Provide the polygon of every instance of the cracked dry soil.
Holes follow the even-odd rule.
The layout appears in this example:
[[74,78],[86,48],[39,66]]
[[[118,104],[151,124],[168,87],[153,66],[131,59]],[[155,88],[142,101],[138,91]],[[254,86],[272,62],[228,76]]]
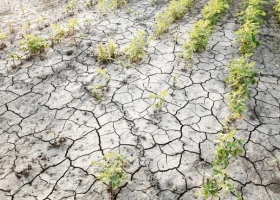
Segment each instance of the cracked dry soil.
[[[98,18],[94,8],[86,9],[84,1],[80,1],[74,15],[82,25],[83,19],[93,19],[92,25],[81,26],[76,32],[77,47],[71,44],[71,38],[65,38],[61,43],[49,48],[43,55],[35,57],[12,70],[12,61],[7,58],[8,53],[17,51],[19,41],[23,32],[20,27],[30,21],[32,25],[42,13],[47,19],[43,30],[38,31],[35,25],[31,27],[32,33],[45,37],[51,34],[50,24],[57,22],[66,23],[70,17],[62,13],[67,2],[55,0],[1,0],[0,5],[1,30],[8,32],[7,22],[12,22],[17,31],[9,36],[7,48],[0,52],[0,138],[0,200],[55,200],[64,199],[99,200],[108,198],[105,186],[96,181],[93,175],[95,170],[90,162],[100,160],[103,154],[111,150],[121,153],[131,161],[127,170],[129,182],[122,187],[116,196],[117,200],[154,200],[158,199],[167,200],[179,199],[184,200],[202,199],[195,195],[202,184],[204,178],[210,175],[216,136],[228,111],[226,96],[229,90],[226,86],[224,80],[227,74],[225,68],[232,58],[238,56],[238,44],[234,41],[236,37],[235,32],[241,24],[234,15],[241,10],[241,0],[232,1],[229,11],[214,28],[206,51],[195,55],[194,65],[183,72],[184,62],[177,55],[194,22],[201,17],[200,12],[207,0],[197,1],[189,13],[181,20],[175,22],[161,38],[151,40],[144,59],[123,71],[117,61],[106,66],[97,63],[91,55],[90,50],[111,37],[122,51],[139,29],[153,35],[155,16],[167,7],[168,1],[160,0],[157,5],[151,5],[151,0],[134,0],[115,13]],[[252,88],[252,99],[247,103],[250,109],[238,126],[238,136],[245,140],[244,153],[239,158],[229,160],[228,174],[242,192],[243,200],[280,200],[280,194],[280,148],[280,71],[279,66],[280,56],[280,28],[272,11],[272,1],[266,8],[267,16],[259,34],[261,43],[252,59],[261,71],[258,86]],[[109,90],[101,102],[94,99],[87,89],[96,79],[98,67],[105,67],[110,77]],[[154,100],[149,98],[150,92],[158,92],[164,89],[169,91],[167,102],[161,113],[154,114],[152,105]],[[174,88],[172,81],[174,76],[178,76],[178,82]],[[178,45],[171,39],[178,33]],[[23,5],[26,11],[23,15],[19,5]],[[236,199],[230,195],[224,199]]]

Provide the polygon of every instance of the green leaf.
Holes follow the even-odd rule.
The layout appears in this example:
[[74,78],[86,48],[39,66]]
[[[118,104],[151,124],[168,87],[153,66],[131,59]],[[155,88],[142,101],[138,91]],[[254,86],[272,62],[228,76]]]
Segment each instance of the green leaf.
[[115,184],[117,184],[119,181],[118,177],[114,176],[111,176],[110,179],[111,182]]

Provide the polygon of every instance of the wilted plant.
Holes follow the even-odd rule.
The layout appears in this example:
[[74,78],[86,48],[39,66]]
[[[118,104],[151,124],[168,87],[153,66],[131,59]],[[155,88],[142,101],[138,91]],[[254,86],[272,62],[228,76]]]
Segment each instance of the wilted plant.
[[142,31],[138,31],[137,33],[137,37],[133,38],[126,48],[124,49],[124,53],[125,57],[128,61],[129,63],[133,63],[138,61],[142,59],[145,55],[145,51],[144,49],[148,44],[148,43],[151,38],[152,37],[148,37],[147,39],[146,33]]
[[39,30],[42,30],[43,29],[43,25],[46,19],[43,15],[38,19],[37,19],[35,23],[37,24]]
[[98,68],[97,71],[98,75],[101,79],[101,80],[98,84],[94,84],[92,87],[92,94],[96,100],[101,101],[104,95],[109,89],[109,85],[110,77],[108,73],[107,75],[107,71],[106,69]]
[[39,52],[41,53],[45,51],[45,50],[48,46],[48,44],[44,38],[41,38],[34,35],[26,34],[22,40],[20,42],[20,49],[25,51],[31,54],[31,55],[36,53]]
[[83,20],[85,26],[91,25],[91,24],[93,21],[93,19],[92,19],[87,18]]
[[97,47],[96,54],[95,56],[98,61],[98,62],[107,63],[105,62],[109,63],[114,61],[118,54],[118,52],[115,46],[115,43],[111,40],[109,40],[107,47],[104,47],[102,44],[98,44]]
[[66,37],[67,33],[67,29],[63,28],[60,23],[55,23],[57,24],[52,24],[51,26],[53,30],[52,35],[52,43],[58,43],[60,42],[62,38]]
[[72,16],[73,14],[74,16],[74,11],[77,5],[77,0],[70,0],[66,6],[65,8],[65,12]]
[[15,31],[15,30],[11,22],[9,21],[8,20],[8,25],[9,33],[14,33]]
[[174,75],[172,78],[172,86],[175,87],[176,87],[176,85],[178,81],[178,76]]
[[78,19],[72,18],[70,19],[69,20],[67,24],[66,23],[67,31],[68,35],[73,35],[74,33],[75,27],[79,26],[79,24],[77,20]]
[[129,161],[122,155],[111,151],[104,155],[104,156],[102,161],[98,162],[92,162],[92,164],[98,167],[99,171],[94,174],[98,180],[107,185],[109,191],[111,196],[111,199],[114,199],[115,193],[114,195],[115,190],[116,190],[124,184],[127,178],[126,173],[124,169],[127,165]]
[[7,44],[6,46],[5,41],[7,37],[5,33],[1,32],[0,33],[0,42],[1,40],[0,49],[1,50],[7,47]]
[[168,92],[167,90],[163,90],[157,94],[154,93],[150,95],[151,100],[152,99],[155,99],[155,103],[153,105],[155,109],[155,111],[161,111],[161,110],[163,107],[166,101],[166,99],[168,96]]
[[20,28],[25,31],[26,34],[30,33],[30,24],[31,26],[30,21],[29,21]]
[[16,68],[16,64],[15,61],[17,60],[21,61],[19,62],[22,63],[21,58],[22,60],[22,55],[21,55],[13,52],[9,54],[9,58],[11,58],[13,62],[13,66],[11,67]]

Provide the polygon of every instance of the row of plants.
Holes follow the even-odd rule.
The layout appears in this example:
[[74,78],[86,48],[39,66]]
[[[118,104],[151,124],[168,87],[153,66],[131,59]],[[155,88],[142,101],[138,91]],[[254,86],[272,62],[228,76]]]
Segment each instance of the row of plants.
[[243,3],[244,9],[245,10],[241,12],[237,15],[241,17],[242,26],[237,31],[237,39],[236,39],[240,44],[239,51],[242,56],[249,57],[253,54],[256,48],[259,44],[259,42],[257,38],[261,24],[263,21],[262,17],[266,15],[264,11],[263,10],[263,6],[268,3],[267,2],[262,0],[248,0]]
[[280,20],[280,0],[277,0],[276,3],[275,7],[274,5],[274,10],[277,16],[279,22]]
[[183,57],[185,60],[190,62],[193,58],[193,54],[196,52],[205,50],[206,47],[208,43],[209,38],[212,33],[212,29],[214,25],[216,25],[220,17],[224,14],[225,14],[229,7],[229,0],[210,0],[210,2],[205,6],[204,7],[202,11],[203,19],[201,19],[194,23],[194,25],[193,29],[189,32],[188,36],[188,40],[184,43],[183,48]]
[[175,1],[177,0],[172,0],[167,8],[164,12],[157,15],[156,18],[155,27],[156,25],[156,29],[155,31],[157,36],[161,35],[162,34],[167,31],[168,27],[176,20],[181,19],[192,6],[194,2],[194,0],[181,0]]
[[116,12],[116,10],[122,7],[126,4],[132,0],[98,0],[96,7],[97,11],[101,14],[107,13],[112,11],[115,12]]
[[[228,167],[230,158],[243,154],[243,140],[235,138],[236,130],[236,121],[243,118],[243,113],[249,110],[245,102],[251,98],[250,91],[250,87],[258,83],[257,75],[259,70],[253,70],[255,63],[253,62],[249,62],[248,60],[258,45],[256,38],[260,24],[263,21],[261,17],[265,15],[263,11],[263,6],[265,2],[261,0],[247,0],[244,4],[244,10],[237,15],[241,16],[242,26],[237,32],[238,37],[237,40],[240,44],[239,50],[242,57],[234,59],[228,64],[227,69],[230,72],[225,81],[230,89],[228,96],[228,105],[230,109],[230,114],[226,119],[221,132],[217,138],[217,145],[214,154],[214,160],[212,164],[213,170],[212,178],[208,178],[202,186],[201,194],[203,195],[205,199],[220,196],[223,192],[225,196],[228,192],[234,193],[238,200],[243,199],[240,193],[236,188],[235,184],[227,177],[226,168]],[[255,30],[249,29],[255,26]]]

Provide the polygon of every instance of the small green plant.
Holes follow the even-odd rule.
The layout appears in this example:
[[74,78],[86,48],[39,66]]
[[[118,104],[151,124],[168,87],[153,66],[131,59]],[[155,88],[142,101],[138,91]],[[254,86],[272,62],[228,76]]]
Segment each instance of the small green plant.
[[210,2],[205,6],[204,7],[202,11],[204,19],[209,20],[211,23],[211,25],[215,25],[220,17],[224,14],[229,7],[228,2],[230,1],[228,0],[210,0]]
[[39,30],[42,30],[44,27],[44,23],[46,19],[42,14],[41,17],[36,20],[35,22],[37,25]]
[[238,36],[236,40],[240,43],[240,45],[239,50],[242,55],[247,55],[245,56],[250,57],[254,52],[257,47],[258,45],[259,47],[259,41],[257,40],[257,36],[259,32],[259,24],[255,23],[253,23],[250,21],[246,21],[238,31],[236,32]]
[[226,169],[229,164],[229,159],[232,157],[236,157],[244,152],[242,148],[243,144],[242,140],[233,138],[236,134],[236,130],[228,126],[224,126],[222,132],[218,136],[216,141],[218,145],[217,146],[214,155],[214,160],[212,164],[213,170],[213,175],[211,178],[207,178],[205,183],[202,185],[201,190],[199,194],[203,195],[204,199],[212,198],[214,197],[218,197],[219,193],[223,192],[227,194],[227,193],[231,192],[236,194],[238,200],[242,199],[240,192],[235,189],[235,186],[226,174]]
[[12,53],[9,54],[9,58],[11,58],[13,62],[12,68],[16,68],[17,64],[16,66],[16,60],[20,61],[20,63],[22,63],[21,58],[22,60],[22,55],[21,55],[17,53],[12,52]]
[[20,42],[20,49],[27,52],[31,55],[36,53],[39,52],[41,53],[45,51],[45,50],[48,46],[48,44],[44,38],[41,38],[34,35],[26,34],[22,40]]
[[9,33],[12,33],[10,34],[15,33],[15,30],[11,22],[9,20],[7,24],[8,24]]
[[211,29],[212,29],[211,22],[208,20],[198,20],[194,25],[194,26],[193,30],[189,32],[189,40],[185,42],[184,46],[183,57],[187,60],[192,60],[194,52],[199,51],[204,51],[208,43],[208,40],[212,32]]
[[115,43],[111,40],[110,39],[107,47],[105,47],[101,44],[98,44],[97,47],[96,54],[95,56],[98,62],[107,63],[113,62],[117,56],[118,54],[118,52],[115,46]]
[[146,33],[142,31],[138,31],[137,33],[137,37],[133,38],[126,48],[124,50],[124,54],[129,63],[134,63],[140,60],[145,56],[145,52],[144,48],[148,45],[148,43],[151,38],[152,37],[148,37],[147,39]]
[[78,19],[72,18],[70,19],[69,20],[67,24],[66,23],[67,31],[68,36],[69,35],[73,35],[75,30],[75,27],[79,26],[79,24],[77,20]]
[[88,26],[92,24],[93,20],[94,19],[92,19],[87,18],[83,20],[85,26]]
[[175,88],[177,84],[178,80],[178,76],[174,75],[172,78],[172,86]]
[[77,0],[70,0],[66,6],[65,8],[65,12],[69,14],[70,16],[74,15],[74,11],[76,8],[77,4]]
[[92,164],[98,167],[99,171],[94,174],[98,180],[107,185],[109,191],[111,196],[111,199],[114,199],[115,195],[115,191],[119,188],[126,182],[127,178],[126,173],[124,169],[127,165],[129,161],[122,155],[111,151],[104,155],[104,156],[102,161],[98,162],[92,162]]
[[153,105],[155,109],[156,113],[157,111],[161,111],[161,110],[163,107],[166,101],[166,99],[168,96],[168,92],[167,90],[163,90],[157,94],[154,93],[150,95],[151,100],[152,99],[155,99],[155,103]]
[[117,9],[122,7],[131,0],[99,0],[96,6],[96,9],[100,12],[98,13],[102,14],[113,11],[114,12],[116,12]]
[[235,116],[242,116],[243,112],[248,110],[247,106],[246,105],[246,100],[250,98],[250,94],[249,87],[254,84],[258,83],[258,78],[257,80],[256,75],[260,72],[257,70],[253,70],[254,65],[254,61],[250,63],[243,58],[239,58],[241,59],[235,59],[231,61],[227,67],[228,71],[230,72],[225,81],[228,83],[231,90],[228,96],[229,106]]
[[31,26],[30,21],[29,21],[21,27],[21,30],[24,30],[26,34],[30,33],[30,24]]
[[107,71],[106,69],[99,68],[98,67],[97,72],[98,75],[101,79],[98,84],[94,84],[92,88],[92,94],[95,99],[99,101],[102,101],[102,99],[107,91],[109,90],[109,85],[110,77],[108,73],[107,75]]
[[67,29],[63,28],[65,27],[62,27],[60,23],[55,23],[57,24],[52,24],[51,27],[53,29],[52,33],[52,37],[51,40],[53,44],[55,43],[59,43],[62,39],[63,38],[67,36],[67,31],[68,33]]
[[7,37],[5,33],[1,32],[0,33],[0,42],[1,40],[0,49],[1,50],[7,47],[7,44],[6,46],[5,41]]
[[192,7],[194,1],[192,0],[177,0],[179,1],[172,0],[167,8],[164,12],[157,15],[156,18],[156,25],[155,23],[156,29],[156,35],[158,36],[165,32],[168,28],[174,21],[179,19],[183,17],[188,10]]

